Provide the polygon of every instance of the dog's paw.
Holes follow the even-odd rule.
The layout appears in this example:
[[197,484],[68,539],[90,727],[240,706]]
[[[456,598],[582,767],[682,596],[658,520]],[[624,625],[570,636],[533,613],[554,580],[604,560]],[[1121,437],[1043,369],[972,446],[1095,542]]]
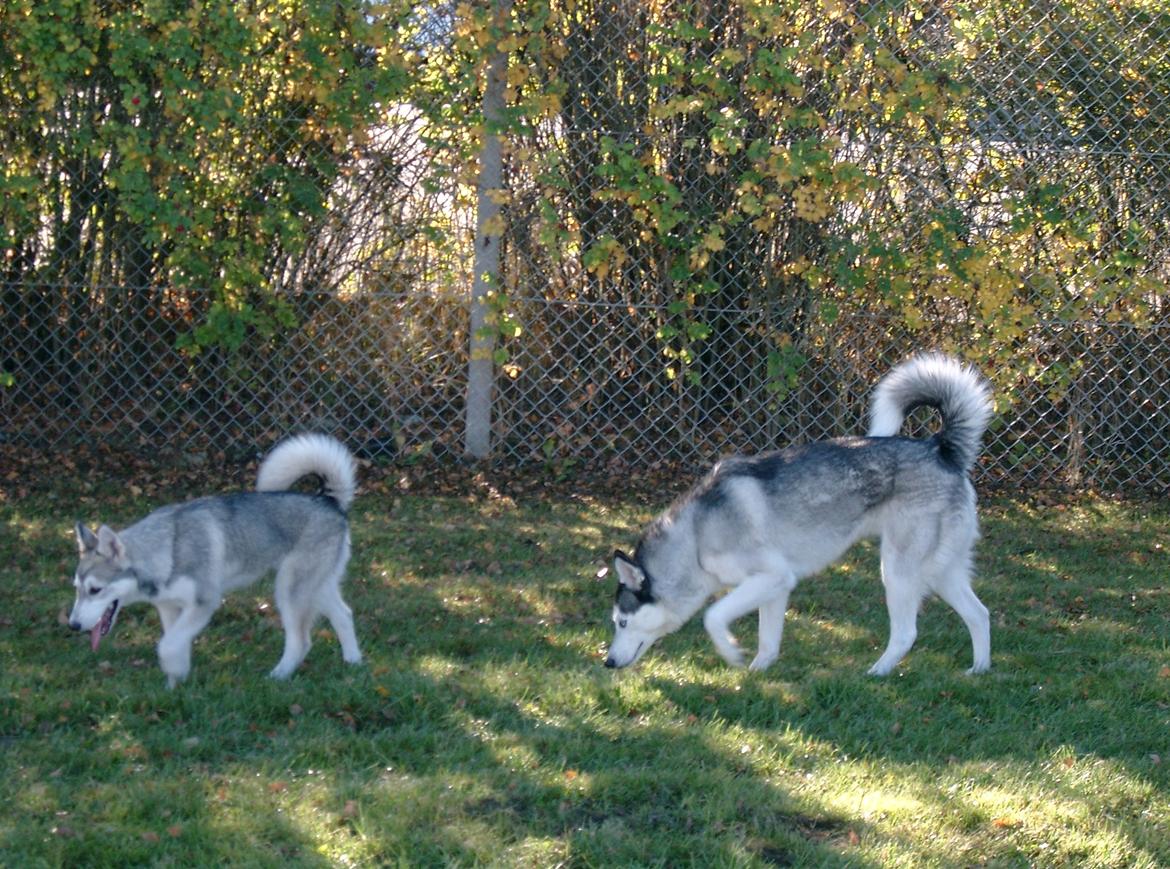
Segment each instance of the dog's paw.
[[723,643],[717,643],[716,646],[718,652],[728,665],[738,668],[744,666],[744,654],[734,640],[731,640]]
[[882,666],[880,661],[869,668],[867,672],[867,675],[880,678],[889,675],[893,667]]
[[766,669],[777,660],[778,655],[774,654],[767,654],[759,653],[749,665],[749,670],[754,671],[761,671]]
[[981,663],[972,666],[964,672],[968,675],[976,675],[985,673],[990,670],[990,663]]
[[292,676],[293,670],[289,668],[278,666],[272,669],[269,674],[269,677],[275,680],[282,681],[286,681]]
[[188,678],[190,671],[189,667],[184,668],[164,667],[163,671],[166,676],[168,689],[174,689]]

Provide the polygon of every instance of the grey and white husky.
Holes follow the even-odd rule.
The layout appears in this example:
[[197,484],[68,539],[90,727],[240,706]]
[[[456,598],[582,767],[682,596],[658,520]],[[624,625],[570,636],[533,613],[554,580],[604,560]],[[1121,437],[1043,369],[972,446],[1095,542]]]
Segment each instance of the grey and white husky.
[[[873,393],[869,436],[822,441],[749,458],[737,457],[719,462],[701,482],[656,519],[644,532],[632,558],[619,551],[614,556],[618,585],[612,617],[616,629],[605,666],[620,669],[636,662],[656,640],[680,627],[721,589],[729,591],[705,611],[704,625],[720,654],[731,665],[741,665],[742,655],[729,627],[733,621],[755,610],[759,613],[758,652],[749,667],[763,670],[778,658],[789,595],[799,580],[830,565],[861,537],[880,537],[881,571],[890,621],[889,644],[868,673],[886,676],[915,643],[918,607],[933,592],[957,611],[971,635],[974,674],[990,667],[989,615],[971,588],[972,548],[978,536],[975,492],[968,477],[993,408],[989,386],[975,370],[948,357],[928,354],[911,358],[889,371]],[[896,436],[907,414],[923,404],[939,409],[943,426],[934,436],[919,440]]]
[[[76,532],[80,556],[74,579],[76,598],[68,622],[74,630],[90,631],[93,650],[112,628],[122,607],[146,601],[157,608],[164,632],[158,645],[159,662],[172,688],[190,672],[192,645],[226,595],[275,570],[275,600],[285,632],[284,653],[270,675],[288,679],[309,651],[313,624],[321,613],[329,619],[341,645],[344,661],[361,662],[351,611],[339,592],[351,549],[346,511],[354,498],[357,465],[341,442],[320,434],[304,434],[282,441],[260,464],[255,491],[210,497],[162,507],[119,533],[103,524],[94,532],[77,522]],[[322,495],[286,491],[294,482],[312,473],[323,480]]]

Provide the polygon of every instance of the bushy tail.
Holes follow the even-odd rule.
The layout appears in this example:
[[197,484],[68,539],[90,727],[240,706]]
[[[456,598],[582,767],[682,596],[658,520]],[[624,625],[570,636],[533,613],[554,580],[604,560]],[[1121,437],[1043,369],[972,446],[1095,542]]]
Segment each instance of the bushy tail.
[[325,494],[334,499],[342,510],[347,510],[353,500],[356,489],[356,462],[347,449],[336,439],[326,435],[310,433],[294,436],[278,444],[263,460],[258,471],[256,486],[257,491],[285,491],[300,478],[310,474],[317,474],[323,479]]
[[980,373],[970,366],[943,354],[923,354],[911,358],[893,368],[877,385],[872,398],[869,436],[874,437],[896,436],[908,414],[916,408],[924,405],[939,409],[944,426],[938,435],[942,455],[967,472],[971,469],[979,452],[980,442],[992,412],[992,402],[990,386]]

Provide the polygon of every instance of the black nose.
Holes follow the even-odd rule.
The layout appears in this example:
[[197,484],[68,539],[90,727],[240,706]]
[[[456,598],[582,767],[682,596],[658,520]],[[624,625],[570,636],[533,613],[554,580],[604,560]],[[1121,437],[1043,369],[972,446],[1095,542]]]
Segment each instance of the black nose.
[[69,624],[70,628],[74,630],[80,630],[82,625],[77,621],[70,621]]
[[616,667],[616,662],[612,657],[608,657],[605,662],[605,667],[611,669]]

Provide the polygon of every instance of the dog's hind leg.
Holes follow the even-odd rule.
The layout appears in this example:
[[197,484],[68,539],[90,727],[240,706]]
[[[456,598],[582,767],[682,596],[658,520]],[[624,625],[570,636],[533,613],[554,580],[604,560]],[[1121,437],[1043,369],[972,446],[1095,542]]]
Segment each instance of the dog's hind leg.
[[926,543],[923,539],[901,543],[891,535],[883,538],[881,548],[881,569],[890,623],[890,634],[886,650],[868,671],[870,675],[887,676],[910,650],[916,640],[918,611],[923,597],[922,587],[916,571],[921,569],[925,553]]
[[299,600],[297,594],[296,583],[306,581],[303,576],[298,576],[295,566],[287,560],[277,571],[274,596],[284,631],[284,650],[281,658],[270,673],[271,677],[277,679],[288,679],[305,658],[311,645],[311,628],[318,615],[315,600]]
[[969,569],[965,563],[950,575],[945,583],[935,589],[938,596],[953,608],[963,620],[970,634],[973,650],[973,666],[966,672],[974,674],[985,672],[990,668],[990,621],[988,611],[970,587]]
[[337,582],[330,582],[318,591],[316,597],[317,606],[330,622],[341,646],[343,658],[347,663],[356,664],[361,663],[362,657],[355,633],[352,611],[341,596]]
[[910,650],[916,639],[917,629],[916,625],[918,611],[922,597],[916,588],[895,582],[887,582],[886,599],[890,622],[890,633],[887,647],[881,656],[868,671],[869,675],[882,676],[888,675]]

